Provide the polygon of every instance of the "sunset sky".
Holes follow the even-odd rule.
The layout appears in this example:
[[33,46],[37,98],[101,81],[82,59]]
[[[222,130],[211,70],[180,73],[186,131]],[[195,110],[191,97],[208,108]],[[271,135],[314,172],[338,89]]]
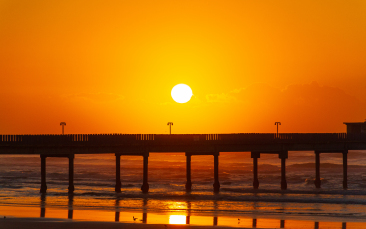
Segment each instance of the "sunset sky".
[[[60,121],[66,122],[65,133],[147,133],[166,134],[170,132],[166,122],[173,122],[172,133],[219,133],[276,132],[274,122],[281,121],[280,132],[346,132],[346,127],[342,122],[363,122],[366,118],[366,0],[360,0],[318,0],[295,1],[291,0],[261,1],[232,0],[224,1],[174,1],[170,0],[138,1],[102,1],[84,0],[42,1],[0,0],[0,134],[61,134]],[[188,103],[180,104],[173,101],[170,94],[171,89],[178,83],[184,83],[192,87],[193,97]]]

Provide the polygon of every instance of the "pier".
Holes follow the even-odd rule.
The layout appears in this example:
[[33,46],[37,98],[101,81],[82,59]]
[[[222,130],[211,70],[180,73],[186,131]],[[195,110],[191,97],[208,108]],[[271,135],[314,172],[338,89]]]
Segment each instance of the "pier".
[[40,155],[41,178],[40,193],[46,193],[47,189],[46,178],[46,158],[51,157],[65,157],[69,159],[69,184],[68,191],[71,195],[74,191],[74,158],[76,154],[115,154],[116,162],[116,177],[115,192],[121,192],[120,163],[124,156],[138,156],[143,157],[143,182],[140,190],[145,193],[149,192],[148,174],[148,167],[149,153],[170,152],[184,152],[186,157],[186,191],[192,191],[191,168],[192,156],[201,155],[214,156],[213,192],[219,192],[220,188],[219,173],[219,158],[220,152],[250,152],[253,160],[253,188],[258,189],[260,185],[258,177],[258,164],[261,154],[276,154],[281,161],[281,190],[287,190],[286,169],[286,160],[289,160],[288,151],[314,151],[315,168],[315,179],[314,183],[316,188],[321,188],[320,171],[320,158],[328,153],[343,153],[343,189],[347,189],[347,157],[349,150],[366,150],[366,133],[332,133],[310,134],[293,133],[279,134],[267,134],[239,133],[237,134],[174,134],[170,135],[158,134],[95,134],[45,135],[0,135],[0,154],[19,154],[28,155],[33,154]]

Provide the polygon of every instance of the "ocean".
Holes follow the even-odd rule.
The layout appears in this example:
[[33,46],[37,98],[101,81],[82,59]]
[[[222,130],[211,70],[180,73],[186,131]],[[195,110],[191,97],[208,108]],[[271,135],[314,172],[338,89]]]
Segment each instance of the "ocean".
[[47,194],[40,194],[40,155],[0,155],[0,216],[54,218],[95,221],[108,221],[134,223],[167,224],[184,224],[212,226],[283,228],[366,228],[366,151],[348,151],[348,190],[343,190],[343,176],[342,153],[329,153],[320,155],[320,173],[322,184],[320,189],[316,189],[314,184],[315,172],[315,152],[290,152],[286,164],[286,175],[288,187],[287,191],[281,191],[281,162],[277,155],[261,154],[258,165],[259,190],[253,190],[253,167],[250,152],[220,153],[219,166],[220,193],[213,193],[214,171],[213,156],[192,156],[192,192],[185,192],[186,172],[185,153],[150,153],[148,176],[150,191],[146,194],[141,192],[143,160],[142,156],[121,156],[121,174],[122,188],[121,193],[115,193],[115,158],[114,154],[94,155],[75,155],[74,164],[74,195],[68,196],[68,158],[46,158]]

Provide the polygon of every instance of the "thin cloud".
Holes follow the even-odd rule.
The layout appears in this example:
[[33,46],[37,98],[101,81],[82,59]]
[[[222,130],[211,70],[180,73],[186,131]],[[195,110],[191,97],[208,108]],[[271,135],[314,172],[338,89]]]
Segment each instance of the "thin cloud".
[[62,96],[63,97],[73,99],[78,99],[87,100],[95,102],[108,102],[120,100],[123,100],[125,97],[121,95],[110,93],[105,93],[100,92],[96,93],[84,93],[70,94]]

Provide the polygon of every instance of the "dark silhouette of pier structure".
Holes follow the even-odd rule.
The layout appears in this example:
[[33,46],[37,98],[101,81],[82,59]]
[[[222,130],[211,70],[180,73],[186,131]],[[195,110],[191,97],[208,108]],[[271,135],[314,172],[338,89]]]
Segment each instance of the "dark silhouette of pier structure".
[[143,183],[141,189],[144,193],[149,191],[148,176],[148,160],[150,152],[185,152],[186,158],[186,190],[190,192],[192,188],[191,173],[191,162],[192,156],[201,155],[212,155],[214,159],[214,179],[213,188],[214,192],[219,192],[220,187],[219,178],[219,158],[220,152],[250,152],[253,159],[253,189],[259,189],[258,168],[258,160],[262,154],[277,154],[281,162],[281,190],[287,190],[286,171],[286,159],[288,159],[288,151],[315,151],[315,188],[321,188],[320,171],[320,155],[328,153],[343,153],[343,189],[347,189],[347,156],[349,150],[366,150],[366,133],[319,133],[313,134],[297,133],[267,134],[240,133],[236,134],[117,134],[88,134],[48,135],[0,135],[0,154],[39,154],[41,159],[41,193],[46,193],[47,188],[46,181],[46,157],[67,157],[69,161],[69,194],[74,192],[74,154],[101,154],[114,153],[116,157],[116,182],[115,189],[117,193],[121,192],[120,165],[121,156],[143,156]]

